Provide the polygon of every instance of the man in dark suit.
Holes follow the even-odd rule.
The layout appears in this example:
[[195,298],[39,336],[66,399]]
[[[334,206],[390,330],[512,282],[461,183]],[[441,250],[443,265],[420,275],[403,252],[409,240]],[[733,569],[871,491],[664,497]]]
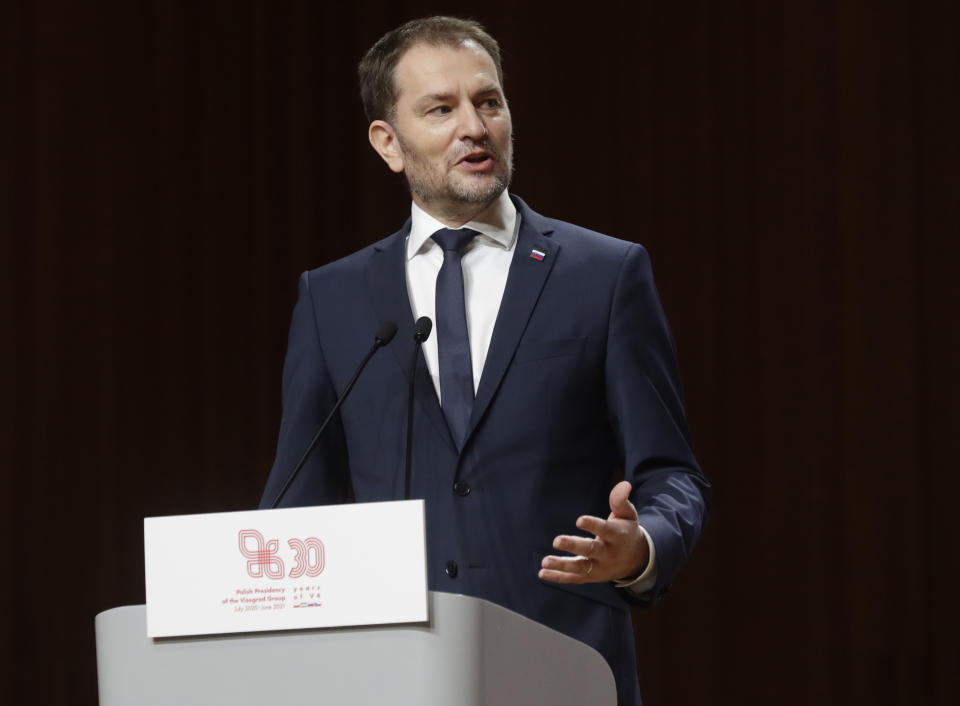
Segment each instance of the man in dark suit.
[[[385,320],[400,328],[389,353],[375,356],[284,499],[284,506],[403,498],[408,377],[414,357],[414,320],[426,314],[437,323],[416,361],[411,497],[426,499],[429,588],[488,598],[594,646],[612,666],[621,705],[639,703],[629,604],[650,604],[665,590],[701,532],[709,489],[691,450],[670,337],[644,248],[541,216],[506,191],[512,170],[512,120],[503,91],[499,47],[476,23],[449,18],[429,18],[408,23],[381,38],[360,62],[360,80],[372,146],[394,172],[405,173],[413,199],[411,218],[397,233],[344,259],[303,274],[292,322],[283,382],[283,416],[277,455],[262,501],[268,507]],[[390,581],[371,568],[371,580]]]

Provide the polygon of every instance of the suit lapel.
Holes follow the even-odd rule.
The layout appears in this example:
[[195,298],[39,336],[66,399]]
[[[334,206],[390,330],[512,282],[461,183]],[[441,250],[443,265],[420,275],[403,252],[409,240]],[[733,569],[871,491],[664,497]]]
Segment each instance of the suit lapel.
[[[379,322],[394,321],[398,328],[395,341],[388,346],[402,372],[405,380],[409,379],[413,342],[413,316],[406,284],[405,263],[406,239],[410,229],[409,219],[400,231],[373,246],[373,252],[366,268],[367,284],[373,306],[379,318]],[[415,394],[418,407],[429,419],[451,449],[456,450],[421,351],[418,357],[415,381]]]
[[548,235],[553,232],[546,220],[531,210],[519,199],[514,197],[521,219],[520,229],[504,293],[471,415],[465,446],[484,415],[501,383],[555,261],[561,247]]

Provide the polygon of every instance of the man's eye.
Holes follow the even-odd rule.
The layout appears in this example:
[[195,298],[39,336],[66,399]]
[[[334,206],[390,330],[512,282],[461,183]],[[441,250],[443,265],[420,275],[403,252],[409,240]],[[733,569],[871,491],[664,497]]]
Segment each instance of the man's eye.
[[501,107],[501,103],[499,99],[493,98],[484,101],[483,104],[485,108],[492,109],[497,109]]
[[431,109],[429,112],[434,114],[443,115],[449,114],[452,110],[451,106],[441,105],[442,106],[437,106]]

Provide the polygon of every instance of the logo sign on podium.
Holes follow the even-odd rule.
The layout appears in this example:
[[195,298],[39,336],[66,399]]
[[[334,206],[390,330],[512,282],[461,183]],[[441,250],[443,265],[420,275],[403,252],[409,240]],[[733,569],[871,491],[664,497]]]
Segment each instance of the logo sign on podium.
[[144,519],[147,636],[160,637],[427,621],[426,557],[423,500],[404,501],[148,518]]

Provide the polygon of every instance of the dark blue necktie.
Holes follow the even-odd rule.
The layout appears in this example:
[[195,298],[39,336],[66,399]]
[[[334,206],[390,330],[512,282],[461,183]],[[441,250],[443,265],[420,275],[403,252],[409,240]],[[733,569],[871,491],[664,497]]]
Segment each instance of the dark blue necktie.
[[462,251],[478,233],[469,229],[442,229],[433,234],[432,238],[443,250],[444,260],[436,281],[436,322],[441,394],[441,405],[450,430],[458,449],[462,449],[465,438],[474,400],[474,387],[465,306],[464,288],[461,261]]

